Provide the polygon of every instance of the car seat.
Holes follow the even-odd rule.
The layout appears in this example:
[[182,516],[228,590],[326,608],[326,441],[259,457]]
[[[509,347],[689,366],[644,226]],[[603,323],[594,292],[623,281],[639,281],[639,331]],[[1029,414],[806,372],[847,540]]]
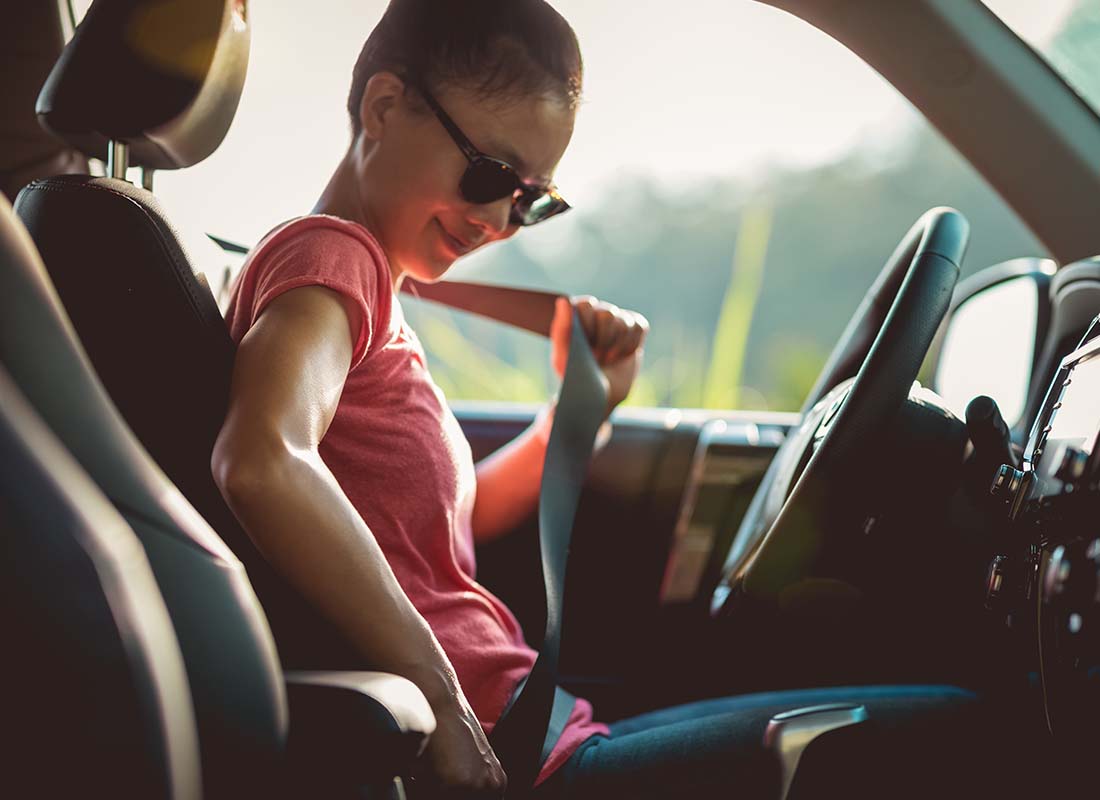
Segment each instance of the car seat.
[[141,544],[117,512],[39,418],[6,373],[0,368],[0,613],[6,653],[3,686],[4,727],[8,731],[0,793],[6,796],[69,797],[85,793],[88,787],[108,789],[113,796],[190,800],[201,796],[198,738],[183,660],[172,623]]
[[410,681],[378,673],[309,673],[284,676],[264,614],[240,562],[150,459],[119,416],[91,368],[29,236],[0,197],[0,362],[47,424],[121,514],[141,542],[170,615],[184,661],[198,729],[204,797],[219,798],[273,793],[289,785],[327,787],[319,796],[336,796],[360,788],[388,787],[395,775],[407,774],[435,724],[425,699]]
[[117,177],[55,176],[32,182],[17,197],[15,207],[41,253],[52,280],[100,379],[132,430],[157,463],[243,563],[269,617],[284,667],[362,669],[364,662],[338,631],[282,581],[264,560],[225,503],[211,475],[210,455],[225,415],[235,349],[219,309],[188,248],[195,236],[181,236],[152,192],[124,180],[123,162],[149,170],[191,166],[211,153],[225,136],[238,102],[247,61],[248,32],[243,3],[227,0],[169,4],[146,0],[96,0],[64,51],[39,96],[38,111],[42,124],[88,155],[108,158]]

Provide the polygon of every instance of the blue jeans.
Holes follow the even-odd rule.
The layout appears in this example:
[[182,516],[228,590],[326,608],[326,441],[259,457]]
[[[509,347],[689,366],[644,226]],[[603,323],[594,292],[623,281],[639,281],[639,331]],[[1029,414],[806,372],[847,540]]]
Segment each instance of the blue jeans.
[[[933,773],[948,775],[961,765],[968,772],[977,771],[972,744],[976,735],[984,750],[990,741],[987,731],[976,732],[975,724],[987,725],[975,694],[948,686],[883,686],[774,692],[719,698],[651,712],[610,724],[609,736],[594,736],[583,742],[567,763],[534,792],[538,800],[598,798],[776,798],[779,764],[762,744],[766,724],[772,715],[796,708],[834,702],[857,702],[867,706],[870,721],[847,730],[861,739],[848,739],[844,751],[823,753],[826,739],[843,744],[838,732],[820,740],[823,746],[809,749],[803,763],[809,772],[810,752],[821,751],[816,779],[824,782],[841,781],[842,797],[864,796],[856,784],[869,780],[870,772],[882,772],[894,786],[884,795],[882,787],[866,788],[866,796],[923,796],[928,786],[940,797],[969,794],[953,775],[949,786]],[[978,774],[978,788],[988,775]]]

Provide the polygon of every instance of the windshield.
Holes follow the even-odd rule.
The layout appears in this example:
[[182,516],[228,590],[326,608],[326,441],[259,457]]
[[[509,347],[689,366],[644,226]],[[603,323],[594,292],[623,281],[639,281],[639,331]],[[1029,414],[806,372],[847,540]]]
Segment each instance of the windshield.
[[983,0],[986,6],[996,14],[1023,40],[1045,57],[1047,61],[1094,110],[1100,112],[1100,0]]

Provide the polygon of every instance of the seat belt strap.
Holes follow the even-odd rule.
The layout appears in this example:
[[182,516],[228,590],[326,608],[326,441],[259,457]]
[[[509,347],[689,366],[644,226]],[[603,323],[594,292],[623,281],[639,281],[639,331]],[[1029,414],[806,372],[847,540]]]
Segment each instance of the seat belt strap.
[[[568,357],[548,442],[539,497],[539,558],[545,593],[546,624],[542,644],[532,670],[490,735],[490,742],[507,775],[509,799],[529,794],[543,762],[558,740],[572,710],[571,696],[557,688],[566,564],[575,516],[597,433],[607,407],[607,385],[574,310]],[[509,324],[548,337],[559,295],[541,291],[455,282],[425,284],[405,278],[401,291]],[[553,737],[553,723],[561,727]]]
[[[545,764],[564,731],[576,703],[576,697],[559,686],[556,686],[547,730],[543,742],[543,747],[540,759],[540,767]],[[517,685],[502,716],[507,715],[511,707],[526,685],[527,675]]]
[[540,768],[547,762],[554,748],[561,737],[576,704],[576,698],[568,692],[560,687],[556,687],[549,723],[540,758]]

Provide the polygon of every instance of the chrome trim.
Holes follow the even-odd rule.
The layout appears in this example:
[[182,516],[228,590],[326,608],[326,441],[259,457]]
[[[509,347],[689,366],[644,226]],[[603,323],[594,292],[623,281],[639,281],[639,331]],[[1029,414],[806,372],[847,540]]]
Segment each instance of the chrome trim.
[[1063,358],[1047,391],[1046,396],[1035,419],[1023,456],[1023,472],[1033,473],[1045,448],[1045,436],[1050,430],[1054,414],[1061,406],[1060,399],[1063,388],[1071,381],[1072,369],[1094,357],[1100,357],[1100,335],[1087,339],[1100,320],[1099,315],[1088,330],[1085,342]]
[[775,751],[781,766],[781,790],[778,796],[780,800],[787,798],[801,758],[807,747],[820,736],[831,731],[861,723],[869,719],[866,707],[862,705],[837,703],[801,708],[775,715],[769,722],[764,737],[765,746]]
[[[1060,364],[1061,368],[1066,368],[1070,366],[1075,366],[1077,362],[1081,361],[1088,357],[1100,352],[1100,336],[1096,336],[1085,343],[1076,349],[1064,358]],[[1100,319],[1100,317],[1093,323],[1094,327]],[[1090,326],[1090,333],[1093,327]]]
[[[620,406],[613,413],[611,419],[613,423],[635,423],[659,425],[667,429],[672,429],[680,425],[697,425],[701,427],[711,420],[722,420],[731,425],[756,424],[762,431],[769,428],[786,429],[798,426],[802,416],[797,412],[751,411],[721,411],[712,409]],[[516,420],[529,419],[545,403],[453,399],[449,402],[454,412],[497,419],[502,417]],[[402,302],[409,300],[416,302],[411,296],[402,298]]]
[[129,164],[129,147],[127,143],[112,140],[108,144],[108,152],[106,165],[107,175],[112,178],[126,180],[126,174]]
[[153,190],[154,175],[156,170],[152,168],[143,167],[141,171],[141,184],[144,189],[150,192],[154,191]]

